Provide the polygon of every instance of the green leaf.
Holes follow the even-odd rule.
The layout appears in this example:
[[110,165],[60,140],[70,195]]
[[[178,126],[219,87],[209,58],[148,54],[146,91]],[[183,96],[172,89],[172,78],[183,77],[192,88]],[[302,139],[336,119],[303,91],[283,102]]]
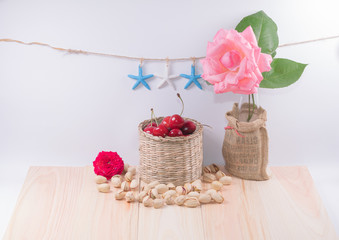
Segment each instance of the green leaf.
[[272,68],[270,72],[264,72],[262,73],[264,78],[261,82],[260,85],[261,88],[281,88],[286,87],[294,83],[299,79],[303,72],[307,64],[298,63],[288,59],[277,58],[273,60],[271,64],[271,68]]
[[277,31],[277,26],[273,20],[269,17],[268,17],[264,11],[260,11],[256,13],[248,16],[242,19],[235,29],[239,32],[244,31],[247,27],[251,25],[255,35],[258,42],[258,46],[261,48],[261,52],[269,54],[273,56],[275,55],[275,51],[278,46],[279,42]]
[[214,85],[209,82],[205,80],[205,81],[207,84],[208,85]]

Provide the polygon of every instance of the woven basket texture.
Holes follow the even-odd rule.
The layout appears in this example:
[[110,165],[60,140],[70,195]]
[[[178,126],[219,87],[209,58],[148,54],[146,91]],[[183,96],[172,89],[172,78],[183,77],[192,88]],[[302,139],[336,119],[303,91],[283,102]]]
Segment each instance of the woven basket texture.
[[[184,183],[191,182],[201,177],[203,157],[203,139],[202,141],[203,126],[198,122],[192,119],[184,118],[185,120],[189,120],[195,123],[196,129],[194,133],[190,135],[181,137],[165,137],[165,138],[154,136],[143,131],[143,130],[152,120],[146,120],[139,124],[138,131],[139,129],[139,143],[140,165],[140,172],[142,181],[148,183],[157,179],[161,183],[167,184],[171,182],[176,185],[183,185]],[[157,122],[161,122],[163,118],[157,118]]]

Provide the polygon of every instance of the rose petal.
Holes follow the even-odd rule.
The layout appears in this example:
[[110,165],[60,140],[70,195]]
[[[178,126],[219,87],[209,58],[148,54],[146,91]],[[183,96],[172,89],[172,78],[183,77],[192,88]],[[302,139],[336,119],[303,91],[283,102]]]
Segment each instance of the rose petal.
[[260,72],[266,72],[271,70],[271,66],[270,65],[272,61],[272,56],[268,54],[262,53],[261,53],[258,61],[258,65]]
[[240,33],[252,46],[253,47],[258,47],[258,45],[256,37],[251,26],[248,26],[244,31]]

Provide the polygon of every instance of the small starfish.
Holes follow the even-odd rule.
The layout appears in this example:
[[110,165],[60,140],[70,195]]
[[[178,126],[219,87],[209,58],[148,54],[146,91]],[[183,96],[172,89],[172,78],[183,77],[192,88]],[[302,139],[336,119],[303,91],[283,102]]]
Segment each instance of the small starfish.
[[195,67],[193,63],[191,66],[191,75],[181,74],[180,75],[181,77],[189,79],[188,83],[185,85],[184,89],[186,89],[194,82],[196,86],[202,90],[202,86],[200,84],[197,79],[201,78],[201,74],[197,75],[195,73]]
[[128,77],[133,79],[137,80],[137,81],[132,88],[133,90],[141,83],[149,90],[151,90],[149,86],[145,80],[154,76],[155,75],[151,74],[143,76],[142,68],[140,64],[138,68],[139,70],[138,76],[132,75],[129,74]]
[[176,89],[174,85],[171,80],[172,79],[179,77],[179,75],[169,75],[169,65],[167,62],[166,65],[165,69],[164,74],[163,76],[158,75],[154,75],[157,77],[162,79],[161,83],[158,85],[158,89],[162,87],[165,83],[167,83],[172,86],[174,90]]

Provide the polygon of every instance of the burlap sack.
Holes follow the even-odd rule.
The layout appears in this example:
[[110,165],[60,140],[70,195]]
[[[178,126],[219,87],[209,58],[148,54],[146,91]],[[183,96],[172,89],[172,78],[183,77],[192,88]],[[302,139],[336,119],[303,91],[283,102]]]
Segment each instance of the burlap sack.
[[223,144],[222,151],[226,166],[227,171],[233,175],[244,179],[253,180],[265,180],[270,179],[267,172],[268,156],[268,137],[265,124],[266,120],[266,111],[262,108],[256,108],[252,118],[249,123],[247,120],[249,103],[242,104],[240,111],[236,102],[233,107],[232,111],[226,113],[226,118],[228,121],[228,126],[226,130]]

